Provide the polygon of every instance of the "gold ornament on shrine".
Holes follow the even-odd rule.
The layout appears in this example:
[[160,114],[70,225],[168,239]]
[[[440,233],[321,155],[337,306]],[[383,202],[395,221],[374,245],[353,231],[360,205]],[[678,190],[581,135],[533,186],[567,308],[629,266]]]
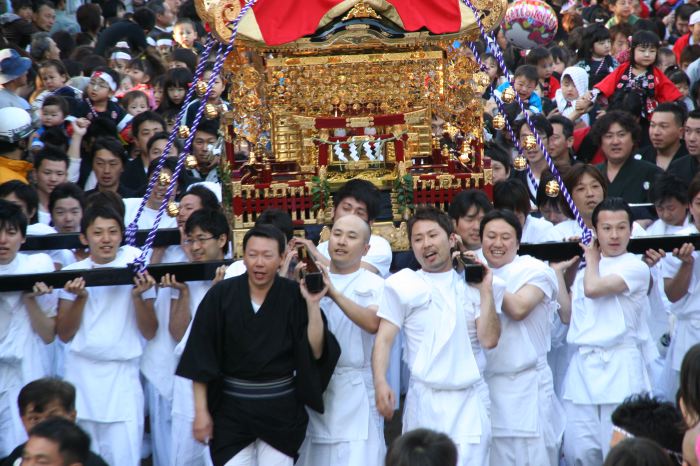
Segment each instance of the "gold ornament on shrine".
[[526,169],[527,165],[527,160],[525,157],[521,156],[517,156],[513,161],[513,165],[514,169],[518,171],[522,171]]
[[560,191],[560,187],[558,182],[555,180],[551,180],[546,183],[545,188],[545,194],[550,197],[555,198],[559,195]]
[[501,99],[504,103],[508,104],[512,103],[515,99],[516,94],[512,87],[508,87],[502,91]]
[[471,147],[466,143],[464,144],[463,145],[462,150],[459,156],[459,160],[463,163],[466,164],[470,162],[473,151]]
[[198,80],[195,88],[196,92],[199,97],[203,97],[206,93],[207,89],[207,84],[206,82],[202,80]]
[[191,154],[188,154],[185,159],[185,165],[186,169],[192,170],[197,168],[198,164],[197,160],[195,156]]
[[528,135],[523,142],[523,149],[527,151],[535,150],[534,149],[538,147],[537,146],[537,142],[536,138],[532,135]]
[[502,114],[498,114],[494,116],[492,121],[492,125],[494,129],[499,131],[504,129],[506,124],[506,120],[504,116]]
[[181,139],[187,139],[190,135],[190,130],[188,126],[186,125],[180,125],[178,129],[178,137]]
[[167,204],[166,211],[169,217],[176,217],[179,213],[179,206],[177,202],[172,201]]
[[219,111],[216,105],[209,103],[208,102],[205,106],[204,110],[204,114],[207,119],[214,119],[218,117],[219,113]]

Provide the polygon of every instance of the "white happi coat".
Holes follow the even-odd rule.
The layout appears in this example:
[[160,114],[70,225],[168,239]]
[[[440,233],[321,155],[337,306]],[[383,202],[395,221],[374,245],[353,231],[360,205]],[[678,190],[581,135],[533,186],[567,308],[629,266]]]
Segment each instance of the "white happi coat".
[[584,269],[578,272],[572,290],[572,316],[567,341],[578,348],[572,358],[564,383],[563,398],[577,404],[586,405],[619,404],[629,395],[651,390],[646,366],[650,336],[645,317],[650,274],[648,266],[632,253],[627,253],[616,257],[600,257],[599,272],[601,277],[614,274],[622,277],[629,289],[623,293],[588,299],[584,294]]
[[[83,312],[81,324],[73,338],[67,345],[65,360],[65,379],[77,387],[76,407],[79,419],[104,423],[136,420],[143,416],[143,396],[139,375],[139,359],[143,353],[144,340],[137,326],[135,310],[131,296],[132,285],[87,287],[88,296]],[[94,264],[90,258],[67,266],[64,270],[77,270],[97,268],[124,267],[142,253],[139,249],[129,246],[122,246],[118,252],[115,260],[107,264]],[[76,300],[76,295],[60,290],[59,298],[71,301]],[[155,298],[155,291],[151,289],[142,294],[144,300]]]
[[480,297],[478,289],[467,285],[463,277],[455,271],[434,274],[405,269],[386,279],[384,297],[378,313],[380,317],[403,329],[405,336],[404,358],[411,371],[411,381],[406,399],[403,423],[403,432],[419,428],[427,428],[447,433],[458,446],[480,444],[484,449],[481,458],[460,458],[460,464],[485,464],[488,460],[488,446],[491,428],[488,418],[489,403],[487,390],[477,361],[484,361],[476,333],[476,320],[480,314]]
[[[203,466],[211,464],[211,458],[207,447],[194,439],[192,432],[192,424],[195,414],[193,387],[193,381],[174,375],[172,390],[172,433],[171,458],[172,466]],[[173,352],[174,365],[176,367],[184,350],[191,331],[192,324],[199,304],[212,285],[212,281],[195,281],[187,283],[190,294],[190,307],[191,319],[187,329],[181,340],[175,346]],[[179,292],[171,288],[160,290],[167,298],[168,302],[179,297]]]
[[[497,347],[486,351],[487,364],[485,378],[490,390],[492,429],[494,439],[492,456],[501,447],[511,451],[517,445],[527,449],[518,454],[524,464],[541,465],[558,465],[558,450],[565,425],[563,409],[554,394],[552,376],[546,357],[550,347],[552,327],[552,315],[556,315],[558,287],[555,272],[541,261],[529,256],[516,256],[513,262],[493,270],[494,276],[505,282],[508,293],[515,293],[524,286],[531,285],[541,289],[545,296],[524,320],[516,321],[504,314],[500,314],[501,334]],[[513,441],[513,437],[536,439],[535,444],[531,443],[526,447]]]
[[[299,464],[309,466],[327,464],[331,458],[334,465],[352,465],[363,466],[382,463],[386,452],[383,434],[383,421],[376,408],[371,366],[371,355],[375,336],[370,334],[351,321],[332,299],[324,297],[320,303],[328,322],[328,327],[340,344],[341,355],[328,386],[323,395],[324,415],[308,409],[309,421],[305,443],[302,447]],[[338,291],[352,301],[363,307],[374,305],[379,306],[384,286],[384,280],[368,270],[360,268],[357,272],[345,275],[330,274],[331,279]]]
[[[51,374],[52,365],[50,347],[33,331],[27,310],[22,300],[22,291],[0,293],[0,456],[6,455],[27,438],[20,420],[17,405],[17,396],[21,388],[27,383]],[[46,254],[34,254],[30,256],[19,252],[12,262],[0,266],[0,276],[54,272],[53,260]],[[35,298],[42,311],[49,317],[56,317],[57,296],[55,292]]]
[[[665,376],[673,378],[663,390],[667,396],[675,397],[675,391],[678,387],[678,378],[683,357],[689,348],[700,341],[700,252],[693,252],[694,261],[693,268],[687,293],[677,302],[670,304],[669,310],[675,316],[676,321],[665,363]],[[661,262],[662,275],[664,279],[674,277],[680,268],[682,261],[668,254]],[[697,227],[691,226],[676,233],[682,236],[698,233]]]

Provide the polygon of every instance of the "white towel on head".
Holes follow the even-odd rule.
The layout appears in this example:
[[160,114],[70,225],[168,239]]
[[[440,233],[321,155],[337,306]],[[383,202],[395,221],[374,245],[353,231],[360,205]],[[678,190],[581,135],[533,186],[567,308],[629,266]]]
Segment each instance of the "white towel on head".
[[569,76],[572,80],[577,90],[580,98],[588,91],[589,77],[588,73],[582,68],[577,66],[566,67],[561,76],[561,81],[563,81],[565,76]]

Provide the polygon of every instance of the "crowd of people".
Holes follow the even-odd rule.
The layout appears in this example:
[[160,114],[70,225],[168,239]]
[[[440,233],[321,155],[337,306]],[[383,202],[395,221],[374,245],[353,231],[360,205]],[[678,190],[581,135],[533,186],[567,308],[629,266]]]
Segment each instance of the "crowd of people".
[[[385,219],[380,192],[369,182],[352,179],[336,193],[329,239],[318,244],[296,235],[288,213],[267,209],[243,238],[243,259],[218,269],[212,280],[182,281],[170,273],[157,282],[147,273],[135,275],[133,286],[90,287],[79,277],[56,289],[38,281],[30,292],[0,292],[0,465],[36,464],[137,466],[148,456],[153,465],[445,465],[698,465],[700,454],[700,304],[696,300],[700,279],[693,243],[638,255],[628,252],[630,237],[698,234],[700,225],[700,5],[691,0],[611,0],[589,3],[551,1],[560,21],[557,35],[549,45],[523,51],[508,42],[506,30],[496,30],[495,40],[514,79],[505,81],[494,45],[477,42],[473,48],[492,82],[484,94],[485,147],[494,179],[492,200],[476,189],[458,193],[445,211],[420,206],[407,223],[413,266],[395,271],[389,242],[371,232],[373,221]],[[122,244],[128,224],[150,230],[165,199],[179,203],[178,215],[162,217],[158,228],[180,228],[181,244],[148,250],[148,263],[221,261],[232,256],[230,228],[222,207],[219,116],[203,118],[194,132],[191,151],[197,163],[173,179],[183,142],[179,134],[162,160],[178,115],[191,127],[202,101],[185,103],[207,34],[191,0],[100,1],[11,0],[0,7],[0,275],[127,266],[143,252]],[[590,230],[595,240],[581,244],[581,256],[555,263],[517,254],[520,243],[578,241]],[[27,236],[79,232],[83,248],[20,252]],[[554,176],[542,148],[528,143],[535,132],[543,143],[571,199],[550,188]],[[206,101],[225,111],[228,82],[218,76]],[[404,434],[387,447],[384,425],[400,412]],[[531,126],[517,103],[498,105],[510,85],[524,104]],[[454,140],[437,125],[435,136],[455,151]],[[203,66],[203,80],[209,81],[215,69],[210,58]],[[310,273],[322,274],[321,289],[311,287]],[[148,183],[161,160],[164,165],[151,190]],[[499,113],[507,119],[512,132],[495,122]],[[473,278],[469,264],[481,265],[481,277]]]

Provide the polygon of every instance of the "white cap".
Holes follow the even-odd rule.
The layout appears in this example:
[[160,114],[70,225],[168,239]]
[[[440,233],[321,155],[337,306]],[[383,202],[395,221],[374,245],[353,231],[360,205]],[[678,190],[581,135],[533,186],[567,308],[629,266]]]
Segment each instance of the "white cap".
[[690,16],[689,22],[689,26],[692,26],[696,24],[700,23],[700,10],[696,11]]
[[0,109],[0,140],[12,143],[17,142],[27,137],[33,130],[31,118],[28,112],[23,109],[16,107],[6,107]]

